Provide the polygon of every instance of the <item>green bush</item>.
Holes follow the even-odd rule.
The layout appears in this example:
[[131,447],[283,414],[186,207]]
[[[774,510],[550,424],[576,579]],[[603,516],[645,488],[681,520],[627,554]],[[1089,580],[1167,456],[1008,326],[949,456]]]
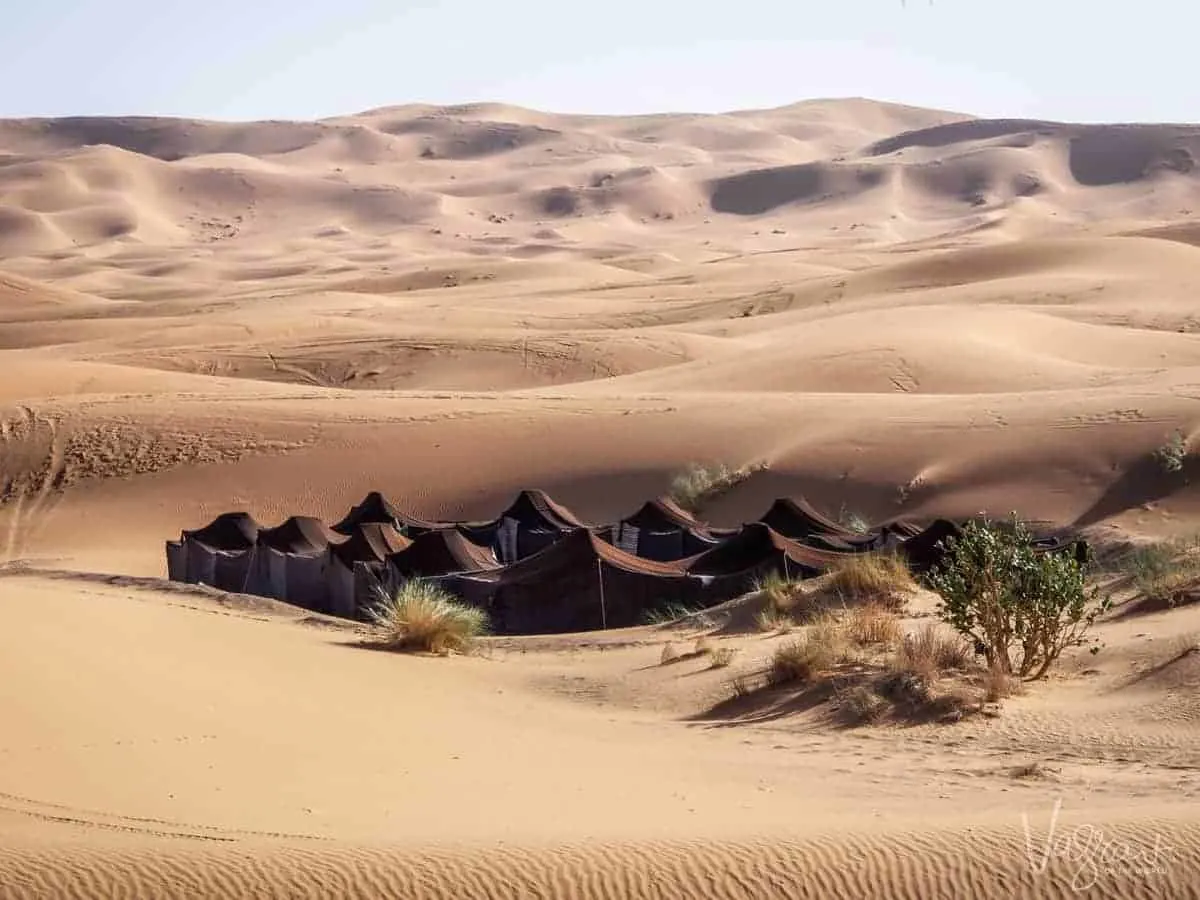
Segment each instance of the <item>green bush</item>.
[[942,596],[938,611],[943,620],[974,643],[985,656],[990,667],[1031,680],[1043,677],[1065,649],[1086,643],[1086,635],[1096,618],[1109,609],[1111,601],[1086,587],[1084,568],[1068,553],[1035,553],[1028,528],[1014,515],[1011,522],[968,521],[960,538],[948,538],[946,558],[927,576],[931,587]]

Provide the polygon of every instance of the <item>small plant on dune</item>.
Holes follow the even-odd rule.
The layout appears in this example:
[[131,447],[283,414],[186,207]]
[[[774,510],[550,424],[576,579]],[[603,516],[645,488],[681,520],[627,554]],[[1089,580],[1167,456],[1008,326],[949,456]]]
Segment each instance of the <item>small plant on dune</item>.
[[694,655],[701,655],[710,654],[715,650],[711,639],[706,636],[701,636],[695,642],[692,653]]
[[1186,436],[1182,431],[1176,430],[1165,443],[1154,451],[1154,457],[1164,472],[1171,473],[1182,471],[1188,452]]
[[800,590],[801,581],[787,578],[777,571],[772,571],[764,576],[755,580],[754,590],[762,596],[770,606],[778,610],[788,610],[793,606]]
[[831,617],[817,622],[807,628],[803,636],[780,645],[773,655],[768,674],[769,683],[777,685],[793,682],[807,683],[815,679],[817,675],[849,660],[851,655],[850,648],[845,634],[837,620]]
[[1120,569],[1127,573],[1133,586],[1142,597],[1169,606],[1175,606],[1186,593],[1196,589],[1200,582],[1200,558],[1183,541],[1168,541],[1139,546],[1120,560]]
[[859,513],[849,510],[843,505],[839,508],[838,523],[848,530],[855,534],[864,535],[869,534],[871,530],[870,522],[867,518]]
[[757,473],[768,468],[764,462],[735,468],[723,463],[712,465],[693,464],[673,478],[667,496],[683,509],[696,515],[708,504],[727,493]]
[[965,670],[971,662],[972,649],[958,634],[946,631],[942,626],[927,624],[913,634],[906,635],[896,648],[892,666],[893,670],[913,672],[931,681],[944,672]]
[[660,657],[660,665],[666,665],[675,662],[681,658],[681,654],[677,647],[672,643],[668,642],[663,646]]
[[918,587],[905,559],[898,555],[881,553],[864,553],[851,556],[834,567],[828,578],[828,588],[844,600],[877,602],[897,611],[903,607],[907,595]]
[[941,595],[940,617],[979,648],[990,666],[998,666],[1003,672],[1031,679],[1042,678],[1066,648],[1083,645],[1094,620],[1110,608],[1111,600],[1086,587],[1084,567],[1068,553],[1041,553],[1034,550],[1028,528],[1014,515],[1011,522],[1001,525],[986,521],[968,521],[960,537],[947,539],[947,554],[928,576],[930,586]]
[[838,713],[847,724],[864,724],[877,722],[887,713],[889,703],[870,686],[865,684],[859,684],[837,693]]
[[904,634],[898,616],[882,605],[873,603],[851,608],[847,613],[844,622],[845,632],[851,641],[861,646],[893,644],[899,641]]
[[768,607],[757,614],[755,621],[756,625],[759,630],[766,633],[774,633],[785,634],[790,632],[796,624],[790,615],[772,607]]
[[443,654],[451,651],[466,652],[472,647],[476,639],[486,633],[488,622],[485,610],[462,603],[440,588],[425,581],[415,579],[405,582],[392,596],[384,595],[368,613],[376,629],[378,642],[391,650],[424,651]]
[[1002,670],[997,666],[992,666],[985,670],[982,680],[983,698],[986,703],[996,703],[1020,691],[1021,682]]
[[643,614],[643,623],[650,625],[662,625],[671,623],[704,610],[702,606],[690,606],[678,603],[669,603],[647,610]]
[[710,668],[716,669],[728,667],[732,662],[737,652],[735,648],[725,647],[713,651],[710,655]]

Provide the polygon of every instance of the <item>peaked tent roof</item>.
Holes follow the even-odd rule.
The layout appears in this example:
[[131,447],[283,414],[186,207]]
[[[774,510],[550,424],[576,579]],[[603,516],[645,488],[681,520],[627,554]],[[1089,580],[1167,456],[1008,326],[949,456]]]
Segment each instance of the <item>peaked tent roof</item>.
[[581,527],[572,530],[538,553],[505,567],[498,577],[504,583],[534,580],[546,573],[571,568],[585,570],[596,566],[598,562],[628,573],[656,577],[680,577],[687,574],[681,563],[664,563],[636,557],[608,543],[586,528]]
[[547,493],[539,489],[528,489],[520,492],[509,506],[494,521],[510,518],[526,520],[534,516],[542,518],[546,522],[565,531],[575,528],[586,528],[590,526],[579,518],[569,509],[553,500]]
[[645,502],[637,511],[621,519],[618,524],[648,529],[663,530],[677,529],[688,530],[705,536],[711,533],[710,526],[697,519],[668,498],[662,497]]
[[393,504],[379,491],[370,491],[362,501],[351,508],[343,519],[333,526],[333,530],[346,535],[351,534],[356,526],[367,523],[389,523],[409,530],[421,532],[434,530],[451,526],[446,523],[433,523],[415,517],[401,510]]
[[736,574],[772,561],[787,559],[801,569],[823,571],[851,554],[809,547],[788,539],[760,521],[747,524],[736,534],[712,549],[686,560],[681,561],[689,573],[715,576]]
[[389,555],[400,551],[411,545],[412,541],[404,536],[392,524],[371,521],[358,525],[344,542],[331,546],[331,553],[348,567],[352,567],[354,562],[382,562]]
[[345,536],[335,532],[317,518],[308,516],[291,516],[277,527],[260,530],[258,537],[258,543],[284,553],[307,554],[326,549],[331,544],[340,543],[346,540]]
[[499,563],[490,549],[476,544],[455,528],[427,532],[417,536],[403,549],[387,555],[386,562],[405,577],[442,575],[499,569]]
[[220,514],[208,524],[199,529],[182,531],[182,537],[184,541],[194,540],[214,550],[244,550],[254,546],[263,527],[247,512],[239,511]]
[[778,498],[772,505],[757,521],[766,525],[779,534],[794,540],[819,534],[850,538],[861,538],[862,536],[820,513],[804,499]]

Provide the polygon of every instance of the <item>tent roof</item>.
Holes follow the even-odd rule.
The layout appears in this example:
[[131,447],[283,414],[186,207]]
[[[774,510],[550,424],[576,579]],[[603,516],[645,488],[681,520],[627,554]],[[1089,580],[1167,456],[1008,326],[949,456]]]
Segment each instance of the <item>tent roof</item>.
[[566,507],[556,502],[545,492],[539,489],[528,489],[520,492],[509,506],[498,516],[496,521],[508,517],[521,519],[532,512],[544,519],[549,523],[565,530],[576,528],[585,528],[590,526]]
[[352,566],[354,562],[383,561],[388,555],[404,549],[413,543],[387,522],[366,522],[357,526],[344,542],[331,546],[331,553],[345,565]]
[[344,518],[333,526],[333,530],[343,534],[351,534],[356,526],[366,523],[390,523],[409,528],[425,531],[448,527],[446,523],[435,523],[424,521],[401,510],[393,504],[379,491],[371,491],[364,499],[350,509]]
[[637,511],[622,519],[619,523],[639,528],[656,529],[678,529],[691,531],[702,536],[709,536],[711,532],[709,525],[700,521],[665,496],[645,502]]
[[798,566],[822,570],[851,555],[843,553],[806,546],[781,535],[762,522],[753,522],[745,525],[739,532],[712,549],[682,561],[688,572],[695,574],[716,575],[736,574],[774,559],[786,558]]
[[680,563],[666,563],[639,558],[608,543],[587,529],[582,527],[570,531],[540,552],[505,567],[501,577],[503,581],[522,581],[535,579],[549,572],[559,572],[565,568],[592,569],[599,563],[633,574],[661,577],[684,577],[686,573]]
[[262,527],[249,513],[241,511],[220,514],[208,524],[199,529],[183,531],[181,536],[184,541],[194,540],[214,550],[245,550],[255,545]]
[[792,539],[800,539],[814,534],[831,535],[850,538],[860,538],[861,536],[819,512],[804,499],[778,498],[765,513],[756,520],[768,526],[779,534]]
[[402,573],[417,573],[431,576],[497,569],[500,565],[491,550],[474,543],[454,527],[427,532],[412,539],[407,547],[387,555],[387,562]]
[[318,519],[310,516],[292,516],[276,527],[259,531],[258,539],[260,544],[284,553],[305,554],[323,550],[331,544],[345,542],[346,537],[335,532]]

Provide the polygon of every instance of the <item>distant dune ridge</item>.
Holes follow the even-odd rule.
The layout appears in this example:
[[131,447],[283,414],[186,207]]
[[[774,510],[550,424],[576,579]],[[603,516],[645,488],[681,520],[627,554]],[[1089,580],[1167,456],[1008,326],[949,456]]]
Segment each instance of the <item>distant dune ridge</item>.
[[1101,828],[1107,848],[1170,846],[1178,855],[1097,877],[1093,897],[1197,896],[1197,790],[1195,606],[1103,623],[1104,653],[1070,657],[1060,676],[968,724],[841,732],[822,718],[825,706],[729,712],[730,678],[768,658],[779,636],[724,634],[736,662],[723,672],[699,658],[658,666],[669,633],[655,628],[489,645],[491,657],[436,660],[367,652],[331,623],[274,603],[164,585],[163,541],[230,509],[273,523],[295,513],[331,522],[374,489],[425,521],[489,520],[522,488],[543,488],[588,521],[612,521],[657,494],[691,461],[754,467],[755,474],[703,510],[718,528],[748,520],[778,497],[806,497],[829,518],[924,522],[991,512],[1082,529],[1092,545],[1193,532],[1200,504],[1193,450],[1200,418],[1200,125],[996,120],[859,99],[827,99],[772,109],[620,117],[554,114],[493,103],[396,106],[310,122],[216,122],[142,117],[0,120],[0,569],[0,654],[9,691],[0,693],[0,897],[239,895],[482,896],[1079,896],[1069,860],[1040,870],[1026,858],[1022,813],[1046,826],[1057,799],[1071,824]]

